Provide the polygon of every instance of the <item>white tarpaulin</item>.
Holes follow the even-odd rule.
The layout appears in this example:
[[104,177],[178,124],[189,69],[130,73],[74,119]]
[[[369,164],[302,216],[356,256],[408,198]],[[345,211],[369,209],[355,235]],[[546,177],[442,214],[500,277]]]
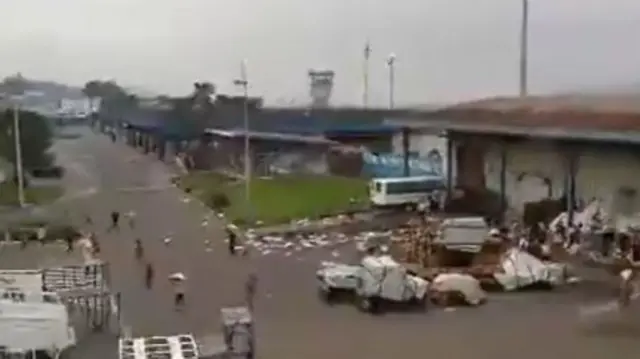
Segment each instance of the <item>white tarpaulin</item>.
[[503,272],[498,272],[494,274],[495,279],[502,285],[505,290],[510,291],[525,287],[538,283],[548,283],[552,285],[557,285],[563,283],[566,270],[564,265],[556,263],[545,263],[529,253],[512,247],[503,257],[501,265]]
[[482,289],[478,280],[468,274],[454,273],[443,273],[435,277],[431,284],[430,290],[440,292],[457,292],[463,295],[468,304],[473,305],[481,304],[486,298],[486,292]]
[[69,323],[65,306],[61,304],[51,303],[22,303],[6,300],[0,300],[0,345],[13,350],[23,350],[40,349],[47,350],[55,348],[62,349],[75,344],[75,334]]
[[0,270],[0,289],[9,289],[14,290],[18,289],[30,292],[38,292],[42,290],[42,271],[38,270],[32,270]]

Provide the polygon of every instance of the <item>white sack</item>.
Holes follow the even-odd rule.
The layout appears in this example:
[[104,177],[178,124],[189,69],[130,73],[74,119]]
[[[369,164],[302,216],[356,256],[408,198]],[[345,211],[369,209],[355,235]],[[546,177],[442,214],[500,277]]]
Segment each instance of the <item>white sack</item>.
[[430,289],[439,292],[457,292],[462,293],[468,303],[472,305],[477,305],[483,302],[487,297],[486,292],[483,291],[478,280],[471,276],[466,274],[454,273],[444,273],[435,277],[431,285]]
[[535,283],[545,282],[555,285],[562,283],[565,273],[565,266],[557,263],[545,263],[529,253],[512,247],[505,255],[502,260],[501,266],[503,270],[503,273],[498,272],[494,274],[494,278],[502,285],[505,290],[509,291],[524,287],[529,286]]

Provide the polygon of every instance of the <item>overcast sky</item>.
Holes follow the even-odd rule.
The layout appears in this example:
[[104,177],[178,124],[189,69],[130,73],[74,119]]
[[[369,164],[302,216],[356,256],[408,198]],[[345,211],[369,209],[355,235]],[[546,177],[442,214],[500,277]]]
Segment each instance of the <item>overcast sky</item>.
[[[248,58],[251,91],[272,101],[282,98],[304,101],[307,96],[307,70],[313,67],[334,69],[336,73],[333,101],[337,103],[360,103],[362,96],[362,62],[364,42],[371,39],[370,84],[371,102],[385,106],[388,90],[386,58],[391,51],[397,54],[396,77],[397,104],[447,102],[501,94],[517,94],[518,39],[521,0],[233,0],[0,0],[0,76],[21,71],[25,76],[81,84],[91,78],[114,78],[123,83],[177,95],[189,91],[193,80],[209,80],[226,92],[236,91],[230,83],[238,72],[241,59]],[[531,0],[530,91],[535,92],[562,91],[584,87],[634,83],[640,81],[640,0]]]

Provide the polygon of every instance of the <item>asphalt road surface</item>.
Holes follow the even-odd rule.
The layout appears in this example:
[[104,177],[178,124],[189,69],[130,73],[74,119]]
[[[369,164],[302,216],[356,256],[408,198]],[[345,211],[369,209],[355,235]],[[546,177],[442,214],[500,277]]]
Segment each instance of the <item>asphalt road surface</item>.
[[[91,215],[96,223],[92,226],[103,247],[102,257],[110,263],[114,289],[121,292],[124,325],[134,336],[192,333],[199,339],[220,332],[219,311],[221,307],[242,304],[244,283],[249,272],[256,271],[259,279],[256,306],[257,352],[261,358],[389,358],[395,356],[433,356],[453,358],[496,358],[505,356],[523,358],[588,358],[636,357],[640,356],[640,315],[638,311],[629,312],[625,318],[612,318],[587,326],[578,319],[577,306],[581,303],[600,300],[591,290],[568,288],[549,293],[496,294],[481,308],[461,308],[451,311],[434,308],[424,313],[389,313],[379,316],[368,316],[347,305],[328,307],[318,301],[313,273],[321,260],[338,260],[349,252],[353,244],[344,244],[342,248],[309,249],[291,254],[278,252],[267,255],[232,258],[227,254],[220,222],[211,219],[206,227],[202,223],[207,211],[195,201],[185,201],[185,195],[169,184],[170,172],[151,155],[143,155],[121,143],[112,144],[106,137],[86,132],[81,139],[61,141],[55,145],[61,162],[71,169],[68,177],[75,190],[66,205],[78,221],[85,213]],[[156,267],[156,281],[153,290],[144,289],[142,267],[133,259],[133,241],[137,236],[144,242],[146,256]],[[166,277],[177,270],[187,275],[187,308],[179,313],[172,308],[172,289]],[[130,230],[124,222],[121,231],[107,233],[108,217],[111,210],[137,212],[137,226]],[[94,339],[83,347],[94,346],[104,354],[109,346]],[[172,243],[166,247],[162,238],[172,236]]]

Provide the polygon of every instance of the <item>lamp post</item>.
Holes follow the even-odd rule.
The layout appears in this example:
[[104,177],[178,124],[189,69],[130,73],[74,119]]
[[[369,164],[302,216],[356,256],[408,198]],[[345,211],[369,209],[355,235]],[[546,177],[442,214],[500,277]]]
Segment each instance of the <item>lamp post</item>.
[[365,45],[364,51],[363,66],[363,107],[366,108],[368,107],[369,97],[369,61],[371,53],[371,48],[370,43],[368,40]]
[[17,184],[18,186],[17,191],[19,207],[24,208],[26,203],[25,196],[25,189],[24,176],[22,152],[22,147],[20,131],[20,96],[12,96],[13,107],[13,128],[16,168]]
[[528,43],[529,21],[529,0],[522,0],[522,10],[521,27],[519,45],[520,43],[520,53],[519,76],[519,95],[522,97],[526,97],[528,93]]
[[390,53],[387,59],[387,64],[389,72],[389,108],[393,110],[395,103],[394,104],[395,87],[395,66],[396,56],[394,53]]
[[250,157],[249,115],[249,105],[248,84],[249,86],[247,71],[247,61],[245,58],[240,65],[240,78],[235,80],[234,81],[234,85],[242,87],[244,99],[243,113],[244,141],[244,165],[245,187],[245,198],[248,209],[250,201],[251,168]]

